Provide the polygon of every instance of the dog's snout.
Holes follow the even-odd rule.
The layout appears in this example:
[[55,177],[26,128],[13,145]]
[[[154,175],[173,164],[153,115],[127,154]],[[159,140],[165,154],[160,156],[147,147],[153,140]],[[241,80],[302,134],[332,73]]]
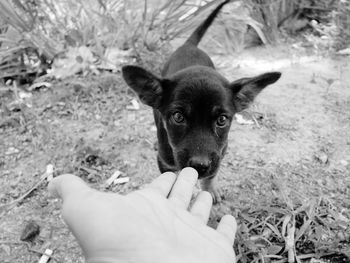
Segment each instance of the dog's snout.
[[196,169],[199,174],[203,174],[207,172],[210,167],[210,162],[209,158],[201,157],[192,157],[189,161],[188,166],[192,167],[192,168]]

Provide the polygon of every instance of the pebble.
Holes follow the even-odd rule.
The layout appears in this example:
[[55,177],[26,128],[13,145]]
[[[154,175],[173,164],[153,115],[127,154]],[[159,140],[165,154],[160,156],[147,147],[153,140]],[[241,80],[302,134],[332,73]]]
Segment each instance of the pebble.
[[340,160],[339,164],[340,163],[342,166],[346,166],[350,163],[348,161],[344,160]]
[[5,155],[10,155],[19,153],[19,150],[17,148],[13,147],[9,147],[7,151],[6,150]]
[[46,207],[49,203],[47,199],[48,198],[40,198],[38,201],[39,206],[43,208],[44,207]]
[[40,227],[34,220],[30,220],[25,226],[23,230],[22,231],[20,238],[21,241],[31,242],[32,241],[39,235],[40,231]]
[[2,173],[3,176],[11,174],[10,173],[10,171],[8,170],[4,170]]
[[322,152],[319,153],[315,155],[317,156],[315,156],[318,161],[322,164],[324,164],[328,163],[328,158],[327,154],[326,154]]

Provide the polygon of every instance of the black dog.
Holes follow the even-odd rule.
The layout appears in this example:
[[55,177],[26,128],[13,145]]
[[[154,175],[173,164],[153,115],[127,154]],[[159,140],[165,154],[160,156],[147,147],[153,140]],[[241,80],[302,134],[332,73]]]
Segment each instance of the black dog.
[[175,51],[165,65],[161,78],[138,66],[126,66],[122,68],[123,77],[128,85],[137,93],[141,101],[153,108],[158,140],[158,164],[161,172],[170,171],[177,171],[185,167],[192,167],[197,170],[202,184],[202,188],[212,193],[215,202],[221,201],[220,191],[214,186],[214,179],[227,147],[227,138],[232,119],[235,113],[243,110],[252,102],[258,93],[268,85],[277,81],[282,74],[278,72],[267,73],[251,78],[245,78],[230,82],[218,73],[208,55],[197,47],[201,39],[221,8],[230,1],[225,1],[218,6],[209,16],[193,33],[185,43]]

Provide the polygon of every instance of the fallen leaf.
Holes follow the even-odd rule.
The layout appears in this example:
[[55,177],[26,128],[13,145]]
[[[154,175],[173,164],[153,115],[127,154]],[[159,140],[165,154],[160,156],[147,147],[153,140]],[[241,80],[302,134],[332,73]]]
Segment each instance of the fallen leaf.
[[132,99],[131,101],[131,105],[128,105],[126,108],[129,110],[138,110],[140,109],[140,105],[136,99]]
[[40,83],[35,83],[31,85],[28,89],[30,91],[36,90],[42,88],[48,88],[52,87],[52,84],[48,82],[38,82]]
[[344,55],[350,55],[350,46],[349,48],[343,49],[338,51],[337,54]]
[[51,72],[49,74],[57,78],[65,78],[73,75],[80,72],[83,72],[90,69],[93,65],[94,61],[94,57],[92,53],[88,47],[84,46],[78,47],[70,47],[65,54],[65,56],[56,59],[53,64]]
[[282,249],[284,247],[276,245],[273,245],[267,248],[267,253],[271,255],[275,255],[279,253]]
[[17,93],[19,94],[18,95],[21,100],[27,99],[32,97],[32,94],[27,92],[21,91]]
[[97,64],[97,68],[104,70],[108,70],[115,71],[118,69],[121,64],[124,64],[130,60],[132,50],[122,50],[116,47],[110,47],[105,49],[104,58],[98,66]]
[[248,120],[244,118],[241,114],[236,113],[235,116],[237,123],[244,125],[251,125],[255,123],[251,120]]

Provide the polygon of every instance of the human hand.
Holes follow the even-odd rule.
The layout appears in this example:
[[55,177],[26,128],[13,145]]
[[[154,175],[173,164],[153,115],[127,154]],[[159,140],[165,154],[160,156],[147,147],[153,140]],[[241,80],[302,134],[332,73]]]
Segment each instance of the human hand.
[[193,193],[193,189],[197,179],[197,172],[191,168],[184,168],[177,177],[174,173],[168,172],[161,175],[145,188],[126,195],[100,192],[89,187],[79,178],[73,175],[64,175],[57,177],[50,182],[49,187],[50,192],[58,196],[63,200],[62,211],[63,218],[81,246],[87,262],[92,263],[128,262],[145,263],[152,262],[175,263],[179,262],[194,263],[227,263],[235,262],[235,254],[232,247],[236,230],[236,220],[228,214],[222,218],[216,230],[206,225],[208,220],[212,203],[212,196],[207,192],[200,192],[191,208],[187,210]]

